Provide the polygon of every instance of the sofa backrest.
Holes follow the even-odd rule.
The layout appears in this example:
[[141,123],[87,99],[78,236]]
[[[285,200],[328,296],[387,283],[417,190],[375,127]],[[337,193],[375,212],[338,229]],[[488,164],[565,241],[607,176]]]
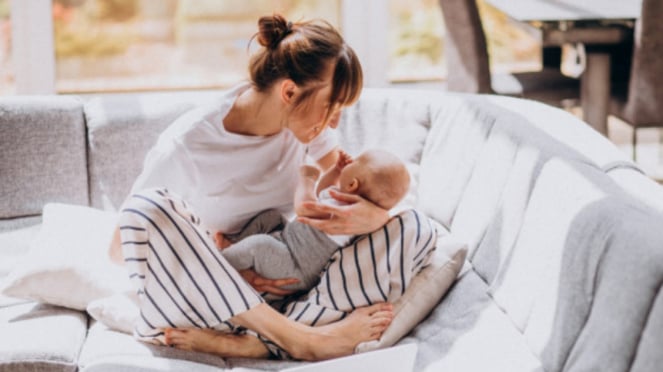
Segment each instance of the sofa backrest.
[[[527,347],[539,359],[544,371],[578,370],[625,371],[635,364],[644,370],[660,361],[652,346],[663,342],[663,336],[652,327],[663,321],[660,287],[663,277],[663,214],[641,201],[662,198],[663,189],[636,171],[637,167],[611,143],[569,113],[530,101],[494,96],[474,96],[431,92],[375,91],[368,89],[356,106],[346,110],[339,131],[343,143],[354,153],[375,145],[397,152],[407,160],[414,171],[414,204],[422,211],[446,225],[457,238],[469,243],[468,257],[474,272],[484,283],[486,293],[522,334]],[[629,169],[631,176],[650,186],[638,197],[606,173],[616,173]]]
[[0,99],[0,231],[11,230],[25,225],[37,223],[44,204],[48,202],[57,202],[86,205],[89,201],[86,152],[86,133],[82,102],[77,98],[62,96],[55,97],[17,96]]
[[206,104],[218,98],[221,93],[217,91],[195,93],[145,94],[110,95],[95,98],[85,103],[85,118],[88,126],[90,191],[91,205],[95,207],[110,210],[117,210],[128,194],[134,181],[141,172],[144,158],[148,150],[155,144],[160,133],[182,114],[200,105]]
[[[358,103],[344,111],[337,133],[343,148],[354,155],[368,148],[382,148],[394,152],[406,162],[412,175],[411,191],[405,202],[443,223],[456,237],[469,243],[468,258],[487,295],[521,333],[528,349],[539,359],[544,370],[646,371],[662,364],[658,349],[663,342],[663,297],[660,290],[663,279],[663,214],[661,188],[641,174],[625,155],[582,122],[564,111],[522,99],[422,91],[366,89]],[[60,97],[0,100],[0,175],[2,224],[25,215],[38,215],[46,202],[58,201],[117,210],[141,169],[144,156],[162,130],[178,116],[196,106],[217,100],[221,92],[193,94],[115,96],[93,99],[84,105],[72,98]]]
[[[563,111],[538,109],[533,105],[517,113],[495,104],[489,97],[467,97],[459,101],[452,97],[432,111],[431,128],[422,154],[418,205],[426,213],[445,223],[456,237],[469,243],[468,256],[475,272],[485,283],[487,293],[522,334],[528,347],[541,361],[544,370],[628,370],[635,359],[651,361],[655,354],[638,354],[641,336],[649,320],[663,280],[663,214],[634,198],[605,172],[621,167],[632,169],[633,165],[616,151],[593,152],[592,147],[601,147],[604,139],[596,134],[584,136],[585,124],[571,118],[554,121]],[[567,126],[569,131],[585,142],[574,145],[574,140],[560,142],[545,128],[549,125]],[[539,111],[534,118],[529,111]]]

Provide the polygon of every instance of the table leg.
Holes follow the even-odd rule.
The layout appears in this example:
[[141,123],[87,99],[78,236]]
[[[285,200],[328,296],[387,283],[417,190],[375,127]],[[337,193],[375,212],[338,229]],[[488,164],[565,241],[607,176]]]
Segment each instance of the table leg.
[[562,50],[560,46],[547,46],[542,48],[542,64],[544,68],[546,67],[559,68],[561,67],[562,59]]
[[607,120],[609,111],[610,91],[610,66],[611,62],[609,52],[602,48],[596,47],[586,46],[586,62],[585,69],[581,77],[581,102],[584,120],[600,133],[607,136]]

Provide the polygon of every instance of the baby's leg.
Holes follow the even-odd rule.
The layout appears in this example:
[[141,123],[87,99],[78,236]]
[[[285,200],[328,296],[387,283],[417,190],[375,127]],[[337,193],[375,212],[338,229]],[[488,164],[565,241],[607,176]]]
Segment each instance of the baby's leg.
[[225,357],[267,358],[269,353],[263,342],[256,337],[248,334],[240,335],[221,332],[210,329],[190,328],[179,328],[177,329],[166,329],[165,334],[167,346],[168,345],[182,349],[214,354]]
[[301,271],[295,263],[290,251],[284,243],[269,235],[263,234],[250,236],[235,244],[221,251],[225,259],[237,270],[243,270],[251,268],[260,275],[269,279],[296,278],[300,280],[300,283],[283,288],[299,290],[304,285]]
[[227,238],[233,242],[237,242],[250,236],[258,234],[267,234],[277,230],[283,229],[287,222],[281,213],[273,209],[269,209],[259,213],[246,223],[238,234],[232,235],[228,235]]

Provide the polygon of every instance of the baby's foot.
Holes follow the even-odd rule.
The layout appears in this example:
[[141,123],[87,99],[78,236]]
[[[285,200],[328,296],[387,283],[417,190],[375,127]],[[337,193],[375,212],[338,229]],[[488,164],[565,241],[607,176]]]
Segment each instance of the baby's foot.
[[232,245],[231,241],[227,239],[223,233],[217,231],[213,236],[214,241],[217,248],[217,249],[222,250]]

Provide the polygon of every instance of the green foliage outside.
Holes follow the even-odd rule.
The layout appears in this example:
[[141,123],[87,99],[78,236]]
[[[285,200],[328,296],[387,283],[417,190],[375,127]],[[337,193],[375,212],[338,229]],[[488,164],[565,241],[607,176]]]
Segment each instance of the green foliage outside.
[[119,55],[123,54],[135,39],[133,35],[129,33],[123,34],[111,34],[97,30],[97,31],[84,33],[68,31],[56,32],[55,43],[56,55],[58,58],[65,57],[92,57],[90,58],[105,56]]
[[123,54],[132,43],[136,41],[137,37],[126,24],[137,16],[139,10],[136,0],[54,0],[54,7],[60,11],[55,13],[54,23],[55,33],[55,53],[58,58],[69,57],[87,57],[91,58]]
[[438,30],[440,26],[441,13],[436,8],[424,11],[420,11],[417,15],[410,12],[402,12],[398,17],[399,31],[393,52],[394,56],[399,57],[407,55],[420,55],[424,56],[434,64],[438,64],[442,60],[443,41],[441,34]]
[[5,19],[9,18],[10,10],[10,6],[9,1],[11,0],[0,0],[0,19]]

